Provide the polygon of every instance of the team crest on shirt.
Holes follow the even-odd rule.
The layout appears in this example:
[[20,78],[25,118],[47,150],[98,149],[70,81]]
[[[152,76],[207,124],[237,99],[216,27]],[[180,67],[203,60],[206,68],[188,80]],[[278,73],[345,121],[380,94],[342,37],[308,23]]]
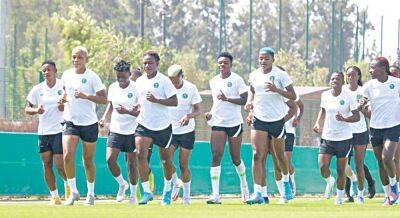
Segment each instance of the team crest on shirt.
[[158,88],[159,86],[159,82],[158,84],[157,82],[153,84],[154,89],[155,88]]
[[181,96],[185,99],[189,98],[188,97],[188,94],[186,93],[185,93]]
[[395,85],[394,84],[390,84],[389,88],[390,86],[390,89],[394,89],[395,87]]
[[86,78],[82,78],[81,82],[84,84],[87,83],[87,79]]
[[275,76],[270,76],[270,78],[269,78],[271,82],[274,82],[275,78]]
[[60,95],[62,94],[62,90],[58,90],[57,94],[58,92],[58,95]]
[[356,96],[356,100],[360,100],[362,96],[359,94]]
[[345,101],[344,100],[340,100],[340,105],[344,105],[345,103]]
[[133,94],[132,93],[128,93],[127,97],[128,95],[128,98],[132,98],[133,96]]
[[228,82],[227,85],[229,87],[233,86],[232,85],[232,82]]

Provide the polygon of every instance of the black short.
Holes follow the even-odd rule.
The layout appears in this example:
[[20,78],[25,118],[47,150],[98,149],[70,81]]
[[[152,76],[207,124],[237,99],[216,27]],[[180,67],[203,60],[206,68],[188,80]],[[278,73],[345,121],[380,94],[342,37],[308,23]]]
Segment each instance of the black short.
[[169,126],[165,129],[157,131],[154,131],[147,128],[140,124],[139,123],[136,129],[135,136],[138,137],[142,136],[143,137],[147,137],[152,139],[154,144],[158,145],[160,147],[167,148],[170,146],[172,137],[172,125]]
[[228,136],[229,137],[237,137],[241,135],[243,131],[243,124],[240,124],[240,125],[233,127],[229,127],[213,126],[211,127],[212,131],[221,131],[225,132]]
[[67,121],[66,121],[64,125],[63,135],[72,135],[79,136],[82,141],[87,142],[96,142],[98,138],[98,133],[99,131],[98,124],[97,122],[93,124],[86,126],[81,126],[73,124],[73,122]]
[[292,133],[286,133],[285,136],[285,151],[287,152],[291,152],[293,151],[293,147],[295,138],[295,135]]
[[322,139],[319,151],[319,154],[328,154],[336,156],[337,158],[341,158],[348,157],[351,151],[352,146],[351,143],[352,139],[345,140],[341,141],[331,141]]
[[38,135],[39,139],[39,144],[38,142],[39,148],[39,153],[43,153],[49,151],[50,151],[54,154],[63,154],[62,141],[62,133],[56,133],[58,134],[46,135]]
[[123,152],[134,152],[136,151],[135,142],[135,135],[133,134],[129,135],[125,135],[116,133],[110,132],[107,141],[107,147],[116,148]]
[[182,134],[173,134],[172,137],[171,144],[175,146],[179,146],[186,149],[191,150],[192,150],[194,145],[195,139],[195,131],[193,131],[188,133]]
[[385,141],[389,140],[389,141],[393,142],[397,142],[399,141],[400,129],[400,125],[399,125],[389,128],[379,129],[375,129],[371,127],[370,130],[371,139],[371,143],[373,147],[379,147],[383,145]]
[[255,117],[253,117],[252,129],[260,131],[269,132],[267,133],[275,138],[281,138],[285,136],[285,130],[284,126],[285,122],[284,119],[272,122],[265,122],[260,120]]
[[367,131],[360,133],[353,133],[352,144],[354,146],[364,145],[368,145],[369,143],[369,132]]

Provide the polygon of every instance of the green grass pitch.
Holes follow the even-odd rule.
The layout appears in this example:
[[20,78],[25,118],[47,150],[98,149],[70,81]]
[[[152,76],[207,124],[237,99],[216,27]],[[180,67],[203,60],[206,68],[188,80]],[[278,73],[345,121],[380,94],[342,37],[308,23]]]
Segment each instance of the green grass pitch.
[[86,206],[82,205],[82,201],[77,202],[74,206],[48,206],[46,201],[30,201],[22,202],[4,201],[0,202],[0,217],[38,217],[42,218],[47,217],[72,217],[76,218],[81,217],[85,218],[90,217],[94,217],[98,218],[102,217],[113,218],[126,217],[147,218],[170,218],[168,217],[181,218],[185,217],[194,218],[206,217],[213,218],[238,218],[277,217],[282,218],[293,217],[297,218],[306,217],[337,217],[344,218],[367,217],[400,217],[400,205],[393,205],[388,207],[382,206],[382,198],[373,199],[373,200],[366,199],[366,204],[362,205],[358,205],[353,203],[346,203],[340,206],[333,205],[333,199],[328,200],[324,200],[320,198],[298,198],[285,205],[277,205],[275,197],[269,205],[244,205],[237,199],[222,199],[222,205],[206,205],[204,199],[198,199],[192,200],[191,205],[182,205],[179,200],[171,205],[166,207],[161,205],[159,200],[152,201],[149,205],[128,205],[127,201],[120,203],[115,203],[111,201],[97,201],[95,206]]

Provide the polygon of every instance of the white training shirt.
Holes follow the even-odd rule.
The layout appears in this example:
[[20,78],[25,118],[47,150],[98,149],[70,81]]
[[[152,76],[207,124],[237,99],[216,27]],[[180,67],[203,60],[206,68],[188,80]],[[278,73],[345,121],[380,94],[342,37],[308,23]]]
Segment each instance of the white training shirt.
[[74,122],[74,125],[85,126],[91,125],[99,121],[96,112],[96,103],[86,99],[75,98],[74,94],[76,89],[88,95],[96,95],[96,93],[102,90],[105,90],[105,87],[101,81],[100,77],[94,72],[87,68],[83,74],[77,74],[73,68],[64,72],[61,79],[65,89],[67,96],[67,101],[65,104],[65,108],[63,116],[66,121]]
[[375,79],[368,81],[363,87],[363,96],[367,98],[370,102],[371,112],[370,127],[378,129],[389,128],[396,126],[400,124],[400,107],[399,103],[400,85],[400,79],[388,75],[388,80],[382,83]]
[[238,74],[231,72],[231,75],[227,78],[223,79],[220,74],[211,79],[209,83],[211,90],[213,101],[213,105],[211,109],[211,114],[212,116],[208,123],[211,126],[228,127],[234,127],[239,125],[243,123],[243,120],[241,112],[241,106],[239,105],[217,99],[218,94],[222,91],[227,98],[232,98],[236,99],[240,98],[240,95],[248,91],[244,81]]
[[351,128],[350,123],[342,121],[337,121],[336,118],[337,113],[340,112],[343,117],[348,117],[352,115],[352,111],[357,109],[358,105],[356,100],[351,93],[344,89],[343,88],[339,96],[335,97],[331,94],[331,89],[322,93],[321,98],[321,108],[324,108],[326,112],[325,120],[324,124],[321,138],[326,140],[333,141],[341,141],[351,139],[353,136],[353,132]]
[[44,113],[39,115],[38,135],[50,135],[57,134],[62,132],[62,124],[63,120],[62,115],[62,111],[59,111],[58,106],[58,102],[63,96],[63,87],[61,81],[58,79],[56,79],[56,83],[52,88],[48,87],[45,81],[38,84],[32,88],[27,97],[27,101],[34,105],[38,106],[43,106],[44,110]]
[[[364,114],[360,112],[360,119],[359,121],[354,123],[350,123],[351,128],[353,131],[353,133],[362,133],[366,131],[367,131],[367,125],[366,120]],[[359,85],[355,91],[350,90],[349,85],[345,85],[344,87],[343,85],[343,89],[347,90],[348,92],[352,94],[353,98],[356,99],[356,100],[359,105],[359,100],[361,99],[362,95],[362,87],[360,86]]]
[[195,130],[195,122],[194,118],[190,119],[188,125],[182,126],[178,122],[186,115],[193,112],[193,105],[201,102],[202,100],[197,88],[195,85],[186,80],[183,80],[183,86],[179,89],[177,91],[178,105],[175,107],[169,107],[170,112],[172,120],[172,126],[173,134],[183,134],[191,132]]
[[171,123],[171,118],[169,114],[169,110],[168,106],[156,103],[153,103],[147,100],[146,97],[147,92],[149,91],[153,94],[155,98],[160,99],[167,99],[175,95],[176,95],[177,91],[168,77],[159,72],[157,72],[156,76],[150,79],[149,80],[146,74],[144,74],[138,78],[136,84],[139,96],[139,103],[141,107],[139,116],[137,117],[136,121],[148,129],[155,131],[166,129]]
[[284,97],[277,93],[269,91],[265,91],[265,87],[267,82],[272,82],[280,89],[284,89],[293,83],[291,79],[287,73],[283,71],[276,67],[272,67],[272,71],[267,74],[263,73],[261,68],[254,71],[249,75],[249,81],[250,85],[254,87],[253,113],[256,118],[262,121],[267,122],[273,122],[278,121],[284,118],[286,114],[287,110],[287,106],[285,103]]
[[[285,129],[286,133],[290,133],[296,135],[296,130],[295,132],[296,127],[293,126],[293,122],[299,114],[300,112],[299,108],[297,108],[296,113],[293,117],[286,122],[285,123]],[[297,92],[294,93],[296,93],[296,97],[295,102],[298,102],[300,99],[298,95],[297,96]],[[289,99],[285,98],[283,99],[285,99],[285,103],[289,101]],[[289,107],[287,105],[287,112],[289,111]]]
[[108,95],[108,101],[112,102],[113,110],[111,115],[110,130],[111,132],[120,134],[125,135],[129,135],[134,134],[137,126],[136,117],[129,114],[120,114],[116,109],[120,105],[130,110],[137,105],[138,99],[138,94],[136,88],[135,82],[130,81],[129,85],[124,89],[120,87],[118,82],[114,82],[109,86]]

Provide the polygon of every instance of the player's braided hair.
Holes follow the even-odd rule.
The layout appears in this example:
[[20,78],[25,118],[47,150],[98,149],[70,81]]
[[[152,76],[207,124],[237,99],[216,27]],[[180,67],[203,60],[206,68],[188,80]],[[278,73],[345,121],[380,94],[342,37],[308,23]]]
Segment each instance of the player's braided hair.
[[115,65],[114,70],[118,72],[130,72],[130,68],[131,64],[128,62],[124,60],[121,60]]

